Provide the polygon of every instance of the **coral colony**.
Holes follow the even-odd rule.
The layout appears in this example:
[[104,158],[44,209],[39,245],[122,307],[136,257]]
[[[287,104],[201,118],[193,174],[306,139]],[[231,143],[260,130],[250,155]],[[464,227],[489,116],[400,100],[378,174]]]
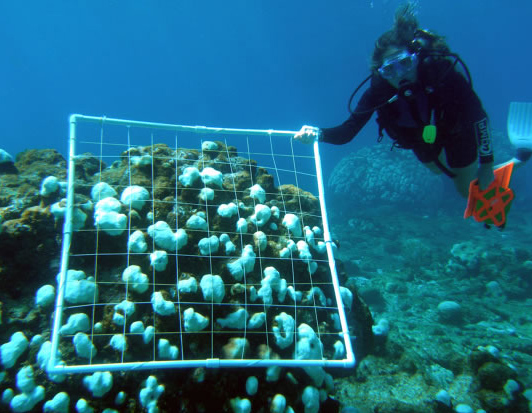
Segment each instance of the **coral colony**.
[[[345,347],[339,339],[340,329],[321,225],[318,198],[291,185],[275,187],[273,177],[251,160],[239,157],[234,147],[203,141],[202,150],[171,149],[164,145],[132,148],[110,167],[103,166],[85,182],[77,181],[73,219],[74,231],[69,269],[65,275],[65,307],[57,360],[68,365],[159,360],[239,359],[244,358],[318,360],[345,357]],[[82,376],[83,396],[58,392],[53,395],[35,382],[32,366],[24,366],[17,373],[16,390],[6,389],[1,400],[16,412],[26,412],[44,400],[44,412],[64,412],[72,404],[78,412],[92,412],[103,407],[101,401],[116,393],[115,406],[110,403],[107,410],[120,409],[127,395],[113,384],[116,373],[101,371]],[[316,412],[332,386],[332,378],[321,366],[304,367],[305,380],[299,396],[306,412]],[[248,377],[239,397],[230,398],[228,404],[234,412],[250,412],[261,381],[272,382],[278,381],[283,368],[274,366]],[[42,180],[40,196],[47,201],[56,222],[61,223],[66,213],[66,184],[53,175]],[[139,388],[138,403],[149,412],[159,412],[158,401],[166,390],[156,375],[150,375]],[[30,344],[22,332],[17,332],[1,347],[3,368],[11,369]],[[35,299],[38,306],[51,308],[56,292],[52,285],[43,285],[37,292]],[[41,369],[46,370],[51,354],[50,341],[41,340],[35,353]],[[284,412],[293,411],[285,394],[276,394],[270,401],[269,411]],[[59,385],[66,379],[64,375],[48,374],[48,380]],[[351,307],[352,295],[344,291],[342,296],[346,309]]]

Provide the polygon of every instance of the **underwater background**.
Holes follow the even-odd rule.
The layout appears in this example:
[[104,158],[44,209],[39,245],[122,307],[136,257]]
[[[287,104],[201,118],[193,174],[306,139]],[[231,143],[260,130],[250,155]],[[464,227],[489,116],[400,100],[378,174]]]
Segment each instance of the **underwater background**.
[[[0,5],[0,51],[3,63],[0,67],[0,117],[3,149],[14,154],[28,147],[54,147],[66,152],[67,116],[73,113],[183,124],[230,127],[299,130],[301,125],[334,126],[347,118],[346,103],[351,91],[367,76],[369,59],[376,38],[392,25],[394,11],[401,2],[392,0],[339,0],[331,4],[318,1],[237,1],[225,2],[122,1],[104,0],[72,2],[64,0],[45,2],[30,1],[3,1]],[[419,25],[444,35],[453,51],[459,53],[469,67],[475,87],[489,114],[493,128],[504,131],[509,101],[528,101],[531,95],[530,68],[532,61],[528,45],[532,29],[529,22],[532,5],[525,0],[517,0],[510,6],[498,0],[468,0],[464,1],[417,1]],[[375,124],[371,121],[352,145],[373,143],[376,136]],[[348,148],[324,148],[331,162]]]
[[[391,26],[399,0],[282,1],[181,2],[169,1],[58,1],[51,2],[31,1],[1,1],[0,6],[0,148],[14,156],[29,148],[46,151],[27,152],[16,161],[21,179],[9,186],[6,174],[1,180],[0,274],[8,279],[19,276],[4,269],[13,269],[38,247],[46,251],[58,251],[61,229],[48,212],[22,214],[30,206],[48,207],[60,198],[39,199],[40,179],[51,174],[65,180],[65,160],[68,148],[68,116],[73,113],[178,124],[245,128],[297,130],[304,124],[324,127],[337,125],[347,119],[347,98],[368,73],[369,59],[377,37]],[[390,139],[377,146],[377,126],[373,119],[351,143],[342,146],[320,145],[325,177],[331,228],[340,245],[339,256],[344,276],[342,284],[356,292],[371,312],[370,321],[386,331],[369,344],[360,342],[360,363],[355,371],[335,372],[335,390],[329,392],[320,412],[469,412],[464,405],[490,412],[528,412],[532,395],[532,248],[532,217],[530,213],[532,168],[528,164],[511,179],[517,197],[503,232],[462,218],[465,202],[456,195],[448,180],[429,175],[408,152],[389,151]],[[496,162],[513,155],[506,134],[506,120],[510,101],[532,101],[530,38],[532,3],[522,0],[506,3],[499,0],[431,1],[416,1],[419,25],[444,35],[452,50],[461,56],[470,70],[474,87],[489,115],[495,138]],[[35,266],[48,269],[37,279],[29,269],[15,284],[0,288],[0,321],[5,326],[0,343],[7,343],[15,330],[49,334],[50,310],[34,312],[34,291],[44,283],[54,283],[59,256],[35,259]],[[178,372],[164,372],[161,379],[167,390],[159,405],[162,411],[215,411],[199,403],[205,397],[194,380],[180,377]],[[233,382],[223,375],[215,401],[224,400],[220,411],[236,411],[229,401],[243,388],[246,376],[235,373]],[[17,372],[22,365],[34,363],[36,350],[30,348],[13,368],[1,370],[0,390],[15,386]],[[272,396],[286,387],[286,382],[264,384],[253,405],[253,411],[270,411]],[[115,405],[113,398],[89,400],[97,410],[109,406],[119,411],[143,411],[139,404]],[[44,371],[34,364],[38,383],[45,385],[47,401],[63,388],[46,380]],[[80,396],[91,397],[76,381],[67,383],[71,398],[70,412]],[[286,394],[295,411],[305,411],[299,386]],[[131,400],[136,400],[141,385],[136,377],[122,380]],[[30,226],[36,238],[48,238],[40,245],[20,234],[19,223]],[[173,381],[191,393],[185,394],[172,388]],[[447,404],[440,391],[444,389],[453,401]],[[450,302],[459,306],[441,309],[440,304]],[[354,176],[371,177],[371,185]],[[179,410],[175,410],[174,400],[182,400]],[[8,404],[0,404],[0,411],[9,411]],[[15,250],[17,259],[7,265]]]

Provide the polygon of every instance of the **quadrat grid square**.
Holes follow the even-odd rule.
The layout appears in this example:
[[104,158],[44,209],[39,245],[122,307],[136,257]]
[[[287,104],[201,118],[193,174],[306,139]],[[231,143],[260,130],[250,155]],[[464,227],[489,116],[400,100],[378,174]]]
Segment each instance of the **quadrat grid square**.
[[69,180],[64,233],[62,259],[52,343],[51,371],[72,372],[180,367],[297,366],[303,367],[352,366],[354,361],[342,300],[348,293],[338,282],[333,255],[334,245],[330,240],[323,197],[318,147],[294,143],[290,138],[294,132],[180,126],[71,115]]

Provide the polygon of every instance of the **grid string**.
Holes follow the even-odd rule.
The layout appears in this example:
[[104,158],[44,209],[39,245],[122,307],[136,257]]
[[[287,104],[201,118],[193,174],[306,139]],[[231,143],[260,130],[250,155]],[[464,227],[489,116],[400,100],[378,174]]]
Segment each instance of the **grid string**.
[[[264,339],[269,347],[269,334],[273,334],[272,328],[268,327],[269,321],[267,316],[264,330],[258,331],[247,330],[247,321],[244,325],[243,331],[230,329],[215,329],[214,304],[193,300],[181,299],[179,292],[179,266],[180,258],[185,257],[190,260],[196,255],[181,253],[177,250],[175,254],[169,253],[168,256],[173,258],[176,264],[175,283],[171,284],[163,279],[158,280],[159,276],[152,270],[152,292],[156,291],[157,286],[168,286],[175,285],[176,291],[175,305],[177,306],[177,328],[173,331],[158,328],[156,324],[155,312],[151,313],[153,324],[156,328],[156,334],[152,342],[152,361],[157,361],[156,350],[156,336],[168,335],[179,336],[181,361],[187,361],[184,343],[185,337],[210,334],[211,338],[210,358],[216,358],[214,350],[214,335],[221,335],[229,336],[233,334],[243,335],[245,339],[249,334],[255,337],[264,334]],[[285,183],[281,178],[281,174],[292,175],[296,188],[301,189],[298,177],[315,178],[317,174],[298,169],[298,160],[310,159],[314,157],[295,154],[292,141],[290,145],[290,154],[275,153],[272,134],[268,134],[270,152],[257,150],[251,144],[251,140],[255,145],[256,141],[255,136],[245,135],[245,143],[247,151],[238,153],[239,157],[245,156],[250,172],[251,185],[255,184],[251,166],[252,156],[271,156],[273,167],[267,163],[257,162],[255,167],[266,169],[273,172],[279,187]],[[167,159],[172,159],[175,167],[174,175],[175,183],[173,190],[175,195],[175,209],[179,206],[190,208],[201,206],[205,208],[208,223],[207,236],[218,235],[218,231],[211,229],[211,217],[209,211],[214,206],[206,199],[204,204],[199,203],[186,202],[178,197],[178,164],[191,165],[196,161],[179,158],[178,137],[176,132],[173,157],[158,156],[154,155],[156,138],[152,130],[150,137],[150,147],[152,156],[151,171],[151,203],[153,214],[151,221],[155,224],[156,203],[162,202],[155,197],[155,190],[160,188],[155,186],[155,162]],[[336,334],[328,331],[320,331],[318,311],[336,311],[334,306],[319,306],[313,294],[311,303],[304,305],[294,300],[293,304],[275,302],[267,309],[264,302],[249,303],[247,289],[251,286],[259,286],[259,283],[248,280],[248,274],[244,270],[244,298],[242,304],[246,310],[261,307],[266,314],[276,310],[292,309],[297,328],[298,311],[313,310],[314,315],[315,331],[319,338],[330,336]],[[183,305],[196,305],[205,306],[211,304],[211,326],[210,331],[195,332],[183,332],[181,314]],[[91,254],[94,258],[94,275],[95,283],[103,289],[107,285],[111,286],[117,284],[106,280],[99,267],[99,257],[111,258],[115,256],[120,259],[120,253],[108,253],[100,250],[100,229],[83,228],[80,233],[96,232],[94,254],[84,253],[72,253],[71,257],[90,259]],[[102,183],[103,159],[112,159],[113,157],[106,158],[104,151],[107,146],[127,147],[127,166],[129,186],[131,186],[135,169],[132,165],[131,159],[133,146],[131,136],[131,126],[127,127],[127,145],[106,142],[108,135],[104,133],[104,121],[102,121],[99,145],[100,155],[99,175],[98,180]],[[268,198],[277,196],[281,198],[284,213],[293,212],[300,216],[303,226],[307,218],[314,220],[322,217],[302,210],[302,195],[300,190],[296,191],[298,207],[295,211],[291,211],[287,204],[284,192],[280,190],[276,193],[267,193]],[[292,256],[291,251],[290,260],[292,283],[295,290],[305,292],[300,289],[309,284],[312,290],[314,286],[332,286],[331,282],[315,282],[309,273],[307,282],[297,280],[301,277],[301,271],[297,276],[295,264],[300,261],[299,257]],[[228,149],[227,136],[224,140],[227,163],[230,169],[233,183],[232,193],[238,206],[240,196],[245,196],[246,190],[237,190],[233,166],[238,166],[238,158],[235,157],[236,165],[231,158]],[[92,305],[86,306],[92,314],[91,338],[106,337],[111,334],[105,333],[96,334],[93,327],[96,321],[97,313],[106,306],[116,304],[111,302],[96,302],[95,296]],[[267,256],[263,256],[261,250],[257,249],[258,266],[260,270],[260,279],[263,279],[263,266],[264,260],[282,262],[283,258]],[[208,257],[199,256],[198,258],[207,259],[211,274],[214,272],[214,260],[227,260],[232,259],[227,256],[213,254],[211,250]],[[134,256],[136,260],[149,256],[149,252],[145,254],[131,252],[126,244],[126,263],[129,267]],[[233,236],[237,234],[240,240],[240,253],[245,248],[244,235],[235,231],[224,231]],[[281,167],[276,163],[278,159],[292,159],[293,167]],[[126,321],[122,329],[123,336],[135,336],[126,331],[128,315],[124,314]],[[68,312],[83,308],[83,306],[70,305],[63,308]],[[131,235],[133,229],[131,219],[128,218],[127,235]],[[282,235],[272,234],[266,234],[269,240],[281,239]],[[134,300],[135,304],[149,306],[151,302],[142,300]],[[120,363],[129,364],[125,359],[125,351],[120,353]],[[231,191],[217,188],[215,192],[221,195]],[[312,258],[321,265],[328,263],[325,259]],[[205,152],[201,149],[202,159],[199,163],[205,165]],[[175,230],[180,228],[179,217],[176,213],[176,221]],[[125,288],[126,300],[129,294],[129,286],[127,282]],[[219,304],[220,307],[232,305],[224,302]],[[83,140],[86,144],[93,145],[93,141]],[[156,249],[155,243],[152,238],[152,250]],[[239,358],[244,361],[244,351]],[[147,230],[136,225],[135,229]],[[112,184],[116,188],[123,188],[119,185]],[[238,207],[238,218],[242,218]],[[259,275],[254,271],[253,279]],[[130,200],[129,211],[133,210]],[[255,229],[260,230],[259,226],[255,223]],[[292,239],[291,233],[286,237]],[[257,204],[253,199],[253,207]],[[111,133],[111,139],[115,139]],[[94,363],[91,358],[90,364]]]

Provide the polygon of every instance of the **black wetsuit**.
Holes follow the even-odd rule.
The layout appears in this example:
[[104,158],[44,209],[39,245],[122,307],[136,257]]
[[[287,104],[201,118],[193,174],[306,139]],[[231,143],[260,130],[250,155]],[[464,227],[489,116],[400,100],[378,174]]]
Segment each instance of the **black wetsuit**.
[[[377,112],[377,121],[381,130],[385,131],[400,147],[412,149],[420,161],[425,163],[437,160],[438,154],[445,149],[447,163],[452,168],[460,168],[470,165],[478,156],[481,163],[493,162],[493,158],[488,120],[480,100],[464,76],[455,69],[449,59],[439,58],[426,58],[418,67],[418,81],[398,90],[392,87],[387,81],[375,74],[371,79],[371,85],[361,97],[353,114],[342,124],[336,127],[322,129],[322,141],[334,144],[344,144],[353,139],[371,117],[373,111]],[[437,136],[434,143],[425,143],[422,137],[423,128],[431,122],[431,116],[437,129]],[[390,103],[384,103],[396,95],[398,97]]]

